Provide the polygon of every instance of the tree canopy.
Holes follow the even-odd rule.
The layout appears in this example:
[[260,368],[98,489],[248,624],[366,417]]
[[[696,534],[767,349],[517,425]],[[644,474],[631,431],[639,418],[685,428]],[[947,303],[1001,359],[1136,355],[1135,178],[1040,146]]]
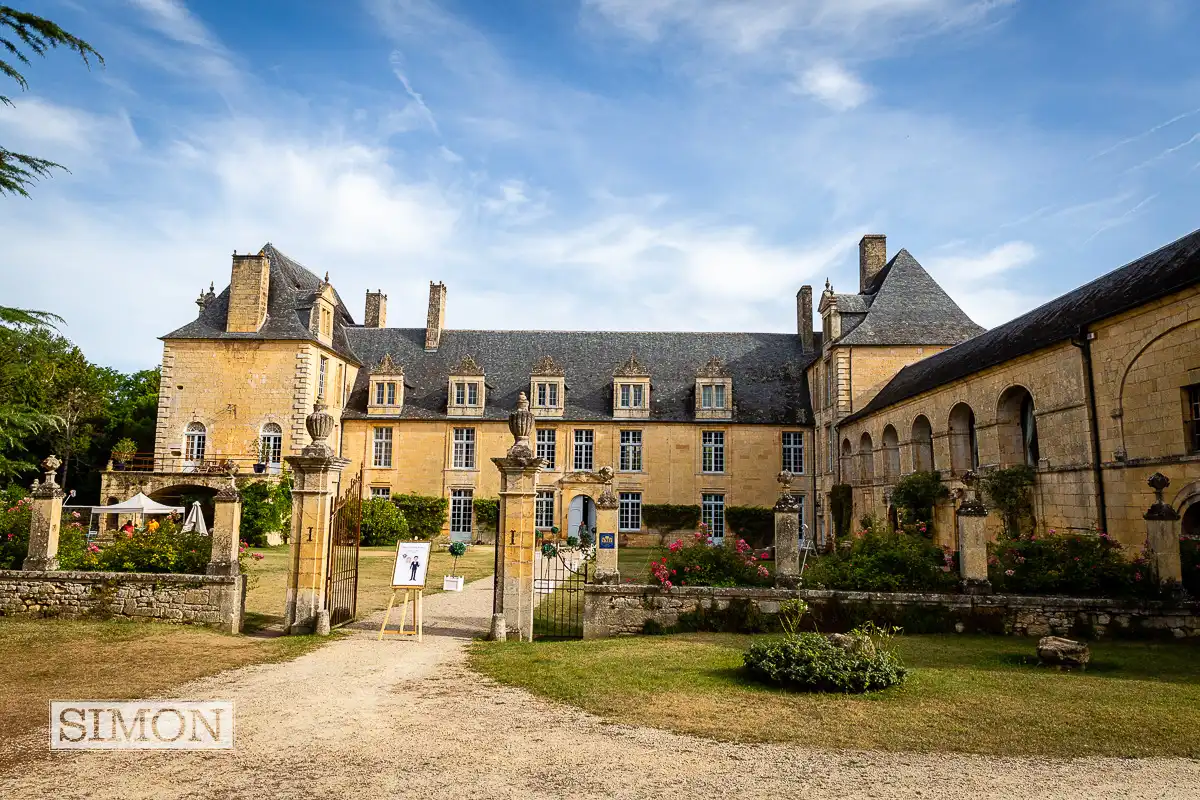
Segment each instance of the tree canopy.
[[[30,55],[44,57],[49,50],[61,47],[78,53],[90,69],[91,57],[103,65],[103,57],[87,42],[69,33],[50,20],[0,4],[0,74],[14,81],[23,91],[28,89],[28,83],[21,69],[23,65],[31,65]],[[39,178],[46,177],[55,169],[67,169],[58,163],[38,157],[11,151],[0,145],[0,194],[29,196],[28,188]],[[13,103],[8,96],[0,93],[0,104],[12,107]]]

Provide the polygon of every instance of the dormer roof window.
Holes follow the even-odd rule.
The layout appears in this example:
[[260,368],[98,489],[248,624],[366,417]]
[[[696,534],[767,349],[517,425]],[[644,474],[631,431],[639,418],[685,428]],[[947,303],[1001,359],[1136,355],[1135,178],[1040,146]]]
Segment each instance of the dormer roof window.
[[613,395],[614,418],[648,418],[650,414],[650,397],[651,387],[649,371],[638,361],[635,354],[631,354],[630,358],[614,370]]
[[486,401],[486,387],[483,370],[470,355],[466,355],[449,377],[447,413],[452,416],[483,416]]
[[542,357],[532,369],[530,395],[532,399],[531,409],[535,416],[544,417],[561,417],[564,412],[566,387],[563,370],[552,357],[547,355]]
[[381,360],[370,372],[368,407],[368,414],[398,414],[404,403],[404,375],[403,368],[395,363],[390,354],[385,354]]
[[732,380],[720,359],[713,357],[697,371],[695,389],[696,400],[695,415],[697,419],[730,419],[732,415]]

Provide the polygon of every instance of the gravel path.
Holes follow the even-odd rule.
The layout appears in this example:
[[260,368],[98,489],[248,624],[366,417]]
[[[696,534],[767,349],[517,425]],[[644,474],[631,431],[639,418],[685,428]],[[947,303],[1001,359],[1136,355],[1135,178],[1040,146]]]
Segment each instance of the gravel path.
[[292,662],[245,668],[182,686],[178,697],[232,699],[236,705],[236,750],[224,753],[59,753],[31,765],[26,775],[0,778],[0,797],[7,798],[349,798],[583,798],[734,797],[847,798],[1200,798],[1200,762],[1185,760],[1058,760],[824,751],[772,745],[734,745],[607,722],[568,707],[541,701],[522,691],[491,684],[465,669],[463,644],[485,627],[490,609],[491,580],[468,585],[466,592],[435,595],[426,602],[426,642],[373,639],[380,615],[356,625],[353,634]]

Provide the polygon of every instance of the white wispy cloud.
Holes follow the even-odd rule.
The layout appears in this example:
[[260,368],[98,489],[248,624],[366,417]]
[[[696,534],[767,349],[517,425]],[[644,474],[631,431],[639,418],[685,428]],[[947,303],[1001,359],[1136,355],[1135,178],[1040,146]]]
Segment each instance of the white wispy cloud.
[[797,82],[798,90],[839,111],[853,109],[866,101],[870,93],[869,87],[855,75],[836,63],[828,61],[823,61],[805,70]]

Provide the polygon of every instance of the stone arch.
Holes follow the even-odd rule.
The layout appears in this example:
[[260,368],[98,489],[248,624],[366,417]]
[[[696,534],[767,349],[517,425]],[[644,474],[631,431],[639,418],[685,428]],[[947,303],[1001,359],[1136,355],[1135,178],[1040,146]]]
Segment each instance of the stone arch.
[[1035,408],[1032,393],[1025,387],[1018,384],[1007,388],[999,397],[996,416],[999,445],[999,462],[1002,467],[1023,464],[1036,467],[1040,456]]
[[873,442],[869,432],[864,431],[860,437],[859,452],[859,474],[861,481],[865,484],[873,484],[875,472],[874,465],[874,453]]
[[951,462],[951,471],[956,474],[961,474],[969,470],[977,469],[979,465],[978,444],[974,412],[966,402],[959,402],[952,408],[948,419]]
[[857,466],[854,459],[851,444],[849,438],[844,438],[841,447],[841,458],[843,482],[851,484],[857,483]]
[[933,471],[935,467],[932,433],[932,427],[928,418],[923,414],[917,416],[913,422],[911,435],[912,458],[914,471]]
[[887,424],[882,432],[883,462],[883,475],[888,482],[893,481],[900,475],[900,455],[898,434],[893,424]]
[[[1185,339],[1169,345],[1179,352],[1186,352],[1200,341],[1200,320],[1188,320],[1149,336],[1141,345],[1125,365],[1121,375],[1116,402],[1115,416],[1120,437],[1120,450],[1129,459],[1156,454],[1141,451],[1139,447],[1129,447],[1125,433],[1128,426],[1148,422],[1157,428],[1160,422],[1156,417],[1163,403],[1158,401],[1135,403],[1127,408],[1127,391],[1131,385],[1139,382],[1131,376],[1140,368],[1143,356],[1163,340],[1178,333]],[[1144,375],[1142,383],[1155,384],[1150,390],[1151,397],[1157,395],[1171,406],[1179,401],[1170,395],[1178,393],[1178,385],[1173,393],[1169,387],[1164,388],[1157,385],[1165,378],[1170,379],[1171,374]],[[1184,331],[1189,328],[1193,329],[1189,340]],[[1153,369],[1152,363],[1145,368]],[[1184,444],[1181,438],[1179,445]]]

